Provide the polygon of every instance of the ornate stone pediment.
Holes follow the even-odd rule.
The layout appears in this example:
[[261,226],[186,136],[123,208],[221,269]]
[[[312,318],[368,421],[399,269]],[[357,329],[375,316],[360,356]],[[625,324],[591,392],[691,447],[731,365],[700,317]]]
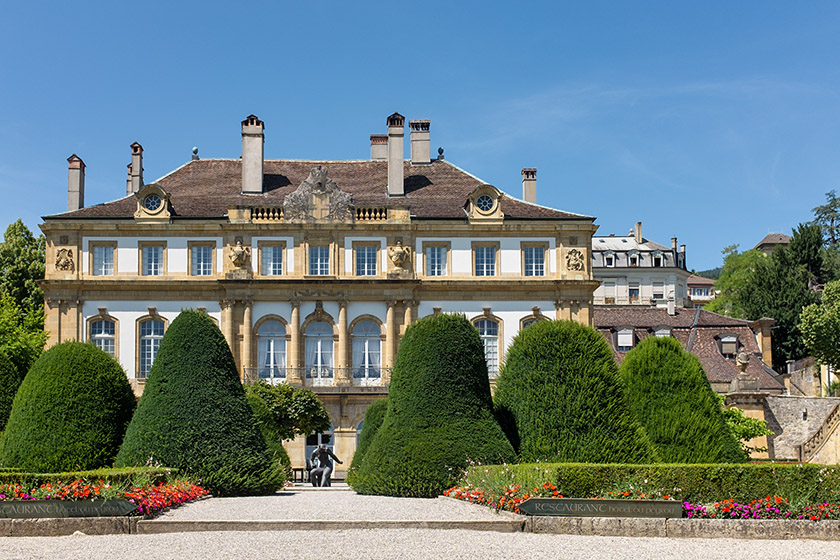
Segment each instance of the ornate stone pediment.
[[284,221],[295,223],[324,222],[353,222],[355,214],[351,195],[341,190],[334,181],[327,178],[327,168],[319,166],[312,169],[308,178],[303,181],[297,189],[284,198]]

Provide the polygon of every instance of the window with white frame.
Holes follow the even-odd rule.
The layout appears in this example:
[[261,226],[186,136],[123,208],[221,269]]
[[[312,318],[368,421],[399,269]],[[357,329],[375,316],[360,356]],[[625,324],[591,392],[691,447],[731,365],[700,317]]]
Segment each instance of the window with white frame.
[[109,276],[114,274],[114,246],[110,245],[95,245],[93,248],[93,253],[92,274],[96,276]]
[[327,449],[334,452],[334,428],[332,423],[327,431],[322,433],[314,433],[307,436],[305,444],[305,455],[307,462],[308,462],[312,454],[316,448],[322,445],[326,446]]
[[604,255],[604,266],[609,267],[614,267],[615,265],[615,258],[613,254],[609,253]]
[[618,351],[622,352],[626,352],[632,349],[634,345],[634,333],[633,329],[625,328],[617,331],[617,347]]
[[277,382],[286,378],[286,329],[282,322],[274,320],[268,320],[261,324],[257,332],[258,342],[258,377],[269,382]]
[[315,384],[320,383],[333,377],[333,358],[334,350],[333,329],[330,324],[322,321],[314,321],[308,325],[305,331],[305,362],[306,378],[312,380]]
[[430,245],[425,247],[425,260],[426,276],[447,276],[447,247],[439,245]]
[[664,281],[652,281],[652,299],[664,299]]
[[208,276],[213,274],[213,253],[214,247],[210,245],[191,245],[191,275],[196,276]]
[[662,254],[657,252],[653,254],[653,266],[656,267],[662,267],[663,265],[663,258]]
[[90,322],[90,330],[89,339],[96,347],[115,357],[115,325],[114,321],[104,319]]
[[375,276],[377,273],[377,247],[372,245],[356,245],[355,250],[356,276]]
[[604,304],[616,304],[616,284],[615,280],[606,280],[603,282],[604,300]]
[[527,246],[523,248],[524,272],[524,276],[545,276],[545,248],[542,246]]
[[487,363],[488,373],[491,378],[498,376],[499,366],[499,326],[497,322],[493,320],[486,319],[477,321],[474,323],[479,332],[484,348],[485,358]]
[[147,245],[141,247],[142,261],[142,275],[147,276],[155,276],[163,274],[164,266],[164,247],[161,245]]
[[671,328],[666,326],[661,326],[656,328],[654,333],[656,337],[665,338],[671,336]]
[[140,323],[139,352],[139,357],[138,378],[144,379],[148,376],[155,358],[158,352],[164,333],[164,321],[155,319],[150,319]]
[[283,256],[284,246],[280,245],[274,245],[262,246],[260,247],[261,269],[261,274],[265,276],[278,276],[283,274]]
[[628,285],[628,295],[629,303],[638,303],[640,298],[640,283],[637,281],[631,281]]
[[379,325],[369,320],[364,320],[355,325],[352,332],[353,379],[358,380],[381,379],[381,330]]
[[329,246],[325,245],[311,245],[309,248],[309,275],[330,275],[329,250]]
[[720,343],[721,353],[725,358],[733,359],[737,353],[737,338],[734,336],[725,336],[720,338]]
[[637,267],[639,264],[639,255],[637,254],[629,254],[628,259],[628,263],[630,267]]
[[496,246],[474,246],[475,272],[475,276],[495,276],[496,272]]

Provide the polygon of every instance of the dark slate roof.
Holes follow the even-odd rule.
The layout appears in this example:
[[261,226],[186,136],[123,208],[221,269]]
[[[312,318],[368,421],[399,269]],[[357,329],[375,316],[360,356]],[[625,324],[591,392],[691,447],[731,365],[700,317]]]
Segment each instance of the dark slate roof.
[[[352,195],[355,206],[409,207],[410,213],[417,218],[466,219],[464,208],[470,193],[484,182],[445,160],[435,160],[427,165],[413,165],[408,161],[404,162],[405,197],[387,197],[387,161],[325,161],[265,160],[264,165],[264,194],[241,194],[241,160],[205,159],[190,162],[155,182],[170,195],[171,214],[175,218],[224,218],[231,206],[282,206],[284,197],[292,192],[308,177],[311,170],[318,165],[327,168],[328,176],[342,190]],[[499,203],[506,219],[595,219],[588,216],[560,211],[515,199],[505,195]],[[132,218],[136,209],[136,200],[134,195],[118,200],[44,218]]]
[[781,391],[785,388],[775,379],[773,370],[761,362],[761,351],[748,321],[727,317],[701,309],[676,308],[676,315],[669,315],[666,308],[596,307],[594,311],[594,325],[603,335],[610,344],[618,361],[621,362],[626,354],[616,349],[615,329],[622,327],[633,327],[637,343],[652,334],[655,327],[666,326],[672,328],[672,335],[685,348],[699,359],[710,382],[715,383],[729,383],[740,373],[734,362],[727,359],[719,352],[716,337],[727,335],[735,335],[744,351],[752,356],[746,372],[759,379],[759,386],[762,390]]

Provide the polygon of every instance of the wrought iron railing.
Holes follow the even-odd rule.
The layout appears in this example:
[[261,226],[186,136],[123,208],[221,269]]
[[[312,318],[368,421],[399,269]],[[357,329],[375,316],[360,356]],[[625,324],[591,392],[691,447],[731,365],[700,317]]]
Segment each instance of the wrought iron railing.
[[342,368],[326,367],[292,368],[284,367],[252,367],[243,369],[243,381],[248,382],[254,382],[261,380],[271,383],[284,383],[291,377],[303,380],[306,385],[323,386],[335,385],[336,378],[352,379],[354,385],[367,386],[374,386],[381,385],[383,376],[390,377],[391,368],[373,367]]

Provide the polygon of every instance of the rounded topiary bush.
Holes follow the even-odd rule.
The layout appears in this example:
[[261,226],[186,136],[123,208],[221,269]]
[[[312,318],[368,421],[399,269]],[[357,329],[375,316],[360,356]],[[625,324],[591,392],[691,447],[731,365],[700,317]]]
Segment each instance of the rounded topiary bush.
[[610,347],[601,334],[592,328],[572,321],[542,321],[529,326],[517,335],[507,353],[505,363],[498,379],[495,397],[497,412],[518,451],[522,462],[647,463],[657,461],[657,455],[641,424],[631,413]]
[[697,358],[682,349],[678,341],[669,337],[648,337],[627,354],[620,368],[620,373],[626,386],[631,410],[642,423],[663,461],[670,463],[726,463],[747,461],[747,457],[725,420],[721,407]]
[[135,407],[136,401],[125,373],[117,361],[91,344],[75,342],[66,342],[52,347],[43,353],[33,365],[18,389],[6,427],[0,442],[0,460],[4,466],[19,468],[34,472],[58,472],[94,469],[111,465],[119,448]]
[[385,414],[387,409],[387,398],[376,400],[370,404],[365,413],[361,434],[359,435],[358,444],[352,459],[351,464],[347,472],[347,480],[348,484],[352,485],[356,470],[361,463],[362,459],[374,437],[383,423]]
[[206,314],[193,310],[184,310],[171,324],[165,334],[147,380],[143,395],[126,433],[125,439],[116,460],[116,466],[123,467],[144,465],[150,461],[181,470],[200,479],[202,486],[218,494],[231,495],[271,493],[283,484],[283,473],[271,456],[248,403],[230,349],[218,328]]
[[13,363],[4,352],[0,352],[0,433],[2,433],[11,411],[14,397],[22,381],[23,377]]
[[407,329],[400,345],[391,381],[385,416],[352,478],[352,486],[358,493],[398,496],[433,497],[452,486],[469,461],[496,462],[513,460],[515,453],[494,417],[487,370],[482,344],[477,331],[464,316],[439,314],[421,319]]

